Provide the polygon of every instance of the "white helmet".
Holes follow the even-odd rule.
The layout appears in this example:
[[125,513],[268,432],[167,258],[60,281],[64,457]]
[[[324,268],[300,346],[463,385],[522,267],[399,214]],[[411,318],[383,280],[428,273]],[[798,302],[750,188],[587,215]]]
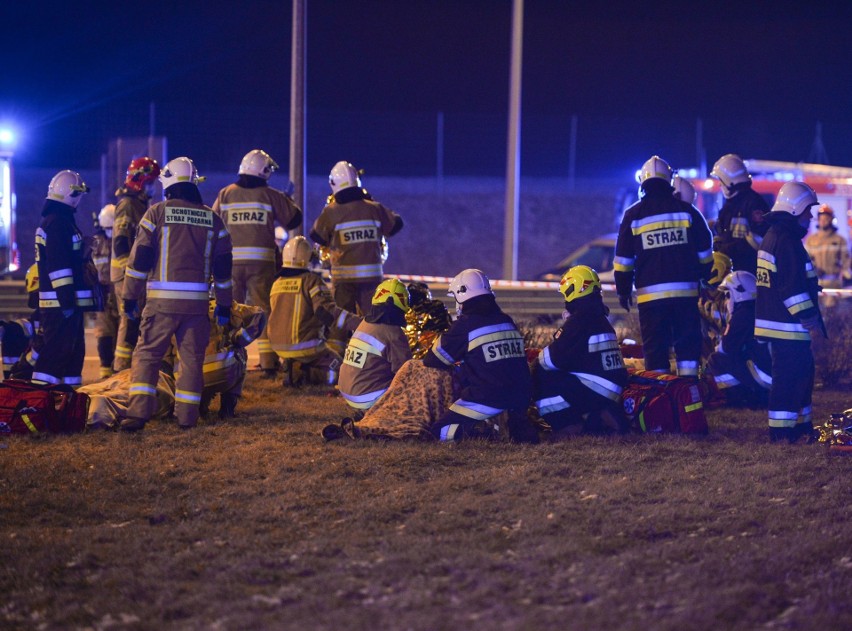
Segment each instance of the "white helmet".
[[64,170],[57,173],[50,181],[46,198],[63,203],[73,208],[77,207],[83,194],[88,193],[90,190],[83,180],[79,173],[68,170]]
[[728,291],[732,302],[736,303],[748,301],[756,299],[757,284],[755,276],[749,272],[740,270],[728,274],[722,282],[719,287]]
[[329,183],[333,193],[336,193],[344,189],[354,187],[361,187],[361,183],[358,171],[351,163],[344,161],[340,161],[334,165],[329,176]]
[[742,159],[737,154],[727,154],[718,159],[711,171],[710,176],[718,179],[722,186],[723,195],[727,198],[733,197],[733,189],[734,185],[751,181],[752,179]]
[[294,269],[306,269],[310,262],[313,251],[312,247],[304,236],[297,236],[287,241],[284,246],[282,254],[282,267]]
[[101,210],[98,216],[98,225],[104,229],[109,229],[114,226],[115,204],[106,204]]
[[807,184],[800,182],[791,181],[784,184],[779,191],[775,202],[771,209],[772,212],[785,212],[797,217],[801,216],[806,211],[813,206],[818,204],[817,196],[814,190]]
[[690,204],[694,203],[697,193],[692,184],[686,179],[679,175],[675,175],[672,180],[672,185],[674,189],[674,196],[677,198]]
[[452,279],[448,288],[448,295],[453,296],[458,303],[463,303],[469,299],[480,295],[493,294],[488,277],[481,270],[470,268],[472,269],[465,269]]
[[640,171],[636,173],[637,182],[641,184],[650,179],[656,178],[665,180],[666,182],[670,182],[672,178],[672,170],[669,164],[664,160],[658,156],[654,155],[644,163]]
[[164,190],[175,184],[182,183],[188,183],[197,184],[205,180],[199,176],[192,160],[187,157],[178,157],[168,162],[160,173],[159,178]]
[[259,149],[255,149],[246,154],[241,162],[238,173],[240,175],[246,174],[268,180],[271,174],[279,169],[279,165],[273,160],[269,154],[264,151]]

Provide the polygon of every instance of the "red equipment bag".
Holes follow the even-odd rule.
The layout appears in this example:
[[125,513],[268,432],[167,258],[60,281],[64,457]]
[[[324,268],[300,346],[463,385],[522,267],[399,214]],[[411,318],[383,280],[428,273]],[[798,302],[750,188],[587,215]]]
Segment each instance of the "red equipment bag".
[[622,393],[622,399],[624,410],[633,427],[643,432],[676,432],[698,434],[707,434],[708,428],[703,403],[705,385],[697,380],[654,371],[629,371],[628,382]]
[[59,433],[81,432],[85,429],[89,402],[88,394],[74,392],[66,385],[52,386],[43,386],[20,380],[9,379],[0,383],[0,434],[6,433],[27,434],[33,435],[46,432]]

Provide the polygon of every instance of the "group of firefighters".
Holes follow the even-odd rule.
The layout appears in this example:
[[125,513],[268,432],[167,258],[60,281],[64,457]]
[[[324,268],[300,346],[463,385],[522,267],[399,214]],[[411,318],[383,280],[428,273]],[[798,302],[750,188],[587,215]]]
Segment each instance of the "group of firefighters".
[[[355,417],[323,430],[325,438],[360,435],[357,424],[382,397],[407,398],[405,384],[392,385],[411,357],[422,358],[422,366],[456,374],[458,395],[442,407],[426,411],[429,432],[441,441],[494,436],[497,417],[507,411],[510,429],[520,436],[530,401],[555,434],[602,428],[624,429],[615,409],[628,376],[595,269],[572,267],[561,279],[565,321],[548,346],[532,357],[515,323],[499,309],[486,274],[474,268],[461,271],[448,286],[459,315],[454,321],[421,283],[408,285],[383,275],[386,241],[404,226],[399,215],[371,198],[352,163],[338,162],[330,172],[331,195],[309,233],[317,249],[303,236],[292,237],[279,249],[274,228],[298,229],[304,215],[289,195],[267,183],[279,166],[266,152],[256,148],[242,159],[237,181],[223,188],[210,208],[201,199],[197,169],[188,157],[175,158],[162,167],[148,156],[132,160],[116,199],[99,213],[99,234],[89,243],[73,219],[80,198],[89,190],[78,173],[62,170],[51,180],[36,236],[37,302],[29,347],[11,372],[43,384],[80,386],[84,355],[84,312],[97,311],[97,334],[102,378],[124,372],[125,405],[110,405],[111,426],[137,432],[157,413],[164,365],[179,366],[173,388],[173,412],[181,429],[194,427],[215,393],[220,393],[220,416],[233,416],[245,373],[245,346],[256,338],[264,377],[274,378],[283,369],[285,384],[335,383]],[[716,291],[726,305],[716,311],[723,322],[718,345],[706,363],[718,390],[766,398],[771,439],[793,441],[811,430],[811,396],[815,374],[810,335],[825,332],[819,309],[817,270],[839,283],[848,272],[848,250],[831,231],[830,209],[822,207],[812,258],[803,244],[817,196],[805,183],[786,182],[771,209],[751,187],[751,177],[739,156],[729,154],[718,160],[710,174],[719,180],[726,201],[712,230],[694,205],[695,191],[655,155],[639,171],[640,198],[623,216],[616,245],[615,280],[620,306],[629,311],[636,300],[646,369],[669,372],[672,349],[678,376],[698,379],[702,361],[702,327],[699,297],[705,289]],[[330,259],[332,286],[330,291],[317,268],[318,250]],[[151,204],[151,188],[159,179],[165,200]],[[234,378],[222,376],[234,367]]]

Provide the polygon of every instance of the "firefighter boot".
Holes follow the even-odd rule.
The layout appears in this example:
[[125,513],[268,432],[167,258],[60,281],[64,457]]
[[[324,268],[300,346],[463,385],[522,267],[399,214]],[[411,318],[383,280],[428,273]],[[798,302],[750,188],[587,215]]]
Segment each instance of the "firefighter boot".
[[240,397],[231,393],[220,393],[220,408],[218,413],[219,419],[227,419],[236,417],[235,409]]

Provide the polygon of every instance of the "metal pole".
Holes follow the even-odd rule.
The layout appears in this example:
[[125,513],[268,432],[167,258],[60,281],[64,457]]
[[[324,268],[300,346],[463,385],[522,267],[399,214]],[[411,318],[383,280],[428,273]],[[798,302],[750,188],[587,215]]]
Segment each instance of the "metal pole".
[[294,201],[303,211],[303,226],[290,231],[290,237],[307,233],[308,225],[305,184],[306,178],[305,149],[306,101],[305,79],[306,73],[306,10],[307,0],[292,0],[292,32],[291,67],[290,135],[289,175],[294,187]]
[[518,222],[520,164],[520,135],[522,58],[523,30],[523,0],[513,0],[509,111],[508,144],[506,172],[507,184],[505,210],[505,224],[503,262],[503,279],[517,280]]
[[443,183],[444,171],[444,113],[440,110],[437,115],[436,144],[436,174],[439,193],[443,195],[444,181]]
[[576,114],[571,116],[571,124],[569,146],[569,186],[570,190],[574,190],[575,186],[576,164],[576,153],[577,135],[578,117]]

